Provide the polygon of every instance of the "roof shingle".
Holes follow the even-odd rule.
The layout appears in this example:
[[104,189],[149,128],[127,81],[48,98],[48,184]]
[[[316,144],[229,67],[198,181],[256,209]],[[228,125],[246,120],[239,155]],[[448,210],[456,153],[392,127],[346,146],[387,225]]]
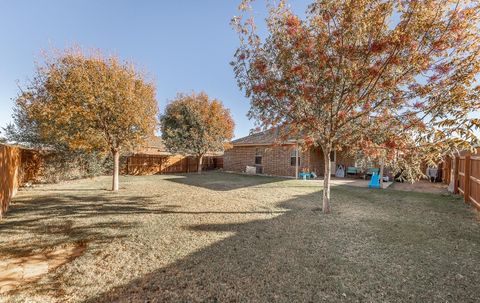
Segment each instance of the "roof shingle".
[[278,126],[264,131],[252,134],[248,136],[237,139],[232,141],[232,145],[264,145],[285,144],[293,144],[297,141],[293,139],[286,140],[282,137],[282,133]]

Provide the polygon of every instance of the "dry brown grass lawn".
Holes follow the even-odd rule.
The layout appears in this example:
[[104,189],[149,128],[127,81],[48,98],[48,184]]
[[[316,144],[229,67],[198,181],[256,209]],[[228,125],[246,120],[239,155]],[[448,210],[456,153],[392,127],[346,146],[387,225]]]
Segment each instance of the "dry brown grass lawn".
[[480,300],[480,225],[472,211],[457,198],[451,196],[347,187],[333,188],[333,214],[326,216],[319,211],[321,192],[316,183],[309,182],[211,172],[199,176],[195,174],[171,176],[125,177],[121,179],[121,191],[117,194],[108,191],[110,177],[47,186],[21,192],[15,199],[8,215],[0,224],[0,259],[24,256],[79,242],[88,244],[83,255],[8,294],[0,294],[0,301],[11,302],[232,302],[333,302],[337,301],[386,302],[475,302]]

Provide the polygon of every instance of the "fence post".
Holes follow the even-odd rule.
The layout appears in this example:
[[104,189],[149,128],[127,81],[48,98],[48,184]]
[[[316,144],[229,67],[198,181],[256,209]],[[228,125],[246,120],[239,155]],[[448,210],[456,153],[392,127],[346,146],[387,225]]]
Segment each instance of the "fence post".
[[470,159],[470,155],[466,155],[465,158],[464,186],[464,200],[467,204],[470,200]]
[[456,194],[458,194],[459,193],[458,188],[459,176],[458,171],[459,173],[459,156],[454,156],[453,161],[452,159],[454,165],[453,169],[454,185],[454,189],[453,193]]
[[449,184],[451,180],[449,172],[450,168],[450,161],[451,161],[449,156],[447,156],[443,162],[442,165],[442,181],[443,183],[448,185]]
[[452,170],[452,163],[453,159],[449,156],[448,158],[447,169],[448,169],[446,173],[447,173],[448,177],[448,181],[447,184],[450,184],[451,180],[452,176],[451,178]]

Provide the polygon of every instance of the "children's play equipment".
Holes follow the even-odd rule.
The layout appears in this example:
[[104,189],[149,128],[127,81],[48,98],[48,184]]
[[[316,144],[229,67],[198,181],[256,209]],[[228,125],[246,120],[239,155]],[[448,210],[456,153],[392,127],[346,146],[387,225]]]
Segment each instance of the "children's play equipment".
[[340,178],[344,178],[345,176],[345,167],[342,165],[338,165],[338,167],[335,173],[335,176]]
[[305,180],[309,179],[313,179],[317,177],[316,176],[313,172],[300,172],[299,174],[299,178]]
[[378,176],[380,172],[380,168],[369,168],[365,175],[365,177],[369,176],[373,176],[373,175],[375,172]]
[[380,188],[380,177],[377,172],[373,172],[372,175],[369,185],[369,188]]

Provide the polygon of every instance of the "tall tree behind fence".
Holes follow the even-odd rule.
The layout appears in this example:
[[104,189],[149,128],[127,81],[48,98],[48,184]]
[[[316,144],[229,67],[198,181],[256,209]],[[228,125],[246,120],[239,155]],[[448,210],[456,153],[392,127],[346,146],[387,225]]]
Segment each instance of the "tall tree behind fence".
[[0,199],[0,218],[4,215],[7,210],[11,200],[16,193],[20,182],[20,178],[21,152],[20,148],[3,145],[0,145],[0,176],[1,180]]

